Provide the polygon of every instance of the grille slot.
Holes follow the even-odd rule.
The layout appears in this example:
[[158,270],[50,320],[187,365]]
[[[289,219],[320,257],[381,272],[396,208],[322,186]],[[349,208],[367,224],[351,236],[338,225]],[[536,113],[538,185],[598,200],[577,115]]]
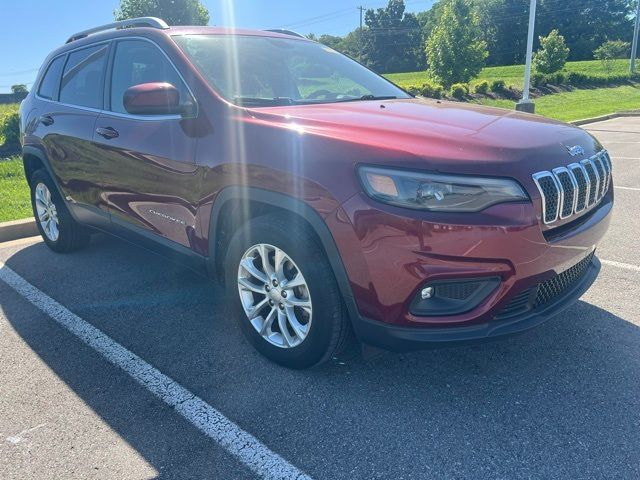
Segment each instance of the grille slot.
[[541,174],[537,174],[537,179],[534,175],[534,179],[543,197],[543,214],[545,223],[553,223],[558,217],[558,213],[560,201],[560,196],[561,192],[556,179],[550,172],[542,172]]
[[582,212],[586,207],[589,193],[589,184],[587,175],[582,166],[576,163],[575,163],[568,166],[577,184],[577,190],[575,212],[576,213]]
[[573,214],[575,207],[575,203],[577,187],[577,183],[567,168],[561,167],[553,170],[553,173],[561,186],[561,203],[559,216],[562,219],[566,218]]
[[544,171],[536,173],[532,177],[542,197],[542,215],[544,224],[551,224],[560,219],[565,219],[584,211],[595,206],[604,197],[611,185],[611,164],[607,151],[602,151],[595,156],[570,165],[556,168],[551,171]]
[[588,208],[594,205],[597,199],[599,184],[598,178],[597,174],[593,165],[588,159],[582,162],[587,174],[590,184],[590,189],[588,201]]
[[604,195],[604,191],[607,183],[605,171],[600,158],[597,158],[594,162],[600,181],[599,185],[598,196],[598,201]]

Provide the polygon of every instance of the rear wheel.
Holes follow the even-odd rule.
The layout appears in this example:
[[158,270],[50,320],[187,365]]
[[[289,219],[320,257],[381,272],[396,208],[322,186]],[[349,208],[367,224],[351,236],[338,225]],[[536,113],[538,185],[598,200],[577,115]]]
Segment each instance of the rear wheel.
[[343,348],[349,329],[347,316],[338,287],[330,266],[317,240],[301,221],[281,214],[270,214],[251,220],[238,230],[231,241],[226,260],[226,285],[233,300],[244,334],[256,349],[272,361],[291,368],[306,368],[327,360]]
[[31,194],[32,206],[38,229],[47,246],[56,252],[65,253],[82,248],[89,242],[90,236],[87,230],[74,220],[68,210],[49,175],[45,170],[41,169],[33,173],[31,180]]

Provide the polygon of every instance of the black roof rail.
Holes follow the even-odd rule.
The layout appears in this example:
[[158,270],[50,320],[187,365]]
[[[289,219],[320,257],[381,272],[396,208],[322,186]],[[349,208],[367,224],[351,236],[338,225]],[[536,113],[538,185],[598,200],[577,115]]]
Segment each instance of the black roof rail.
[[265,31],[283,34],[286,35],[307,39],[308,38],[301,34],[291,30],[283,29],[266,29]]
[[96,33],[108,30],[125,28],[130,27],[140,27],[142,26],[160,29],[168,29],[169,27],[165,21],[159,18],[153,17],[139,17],[111,23],[79,32],[71,36],[66,43],[69,43]]

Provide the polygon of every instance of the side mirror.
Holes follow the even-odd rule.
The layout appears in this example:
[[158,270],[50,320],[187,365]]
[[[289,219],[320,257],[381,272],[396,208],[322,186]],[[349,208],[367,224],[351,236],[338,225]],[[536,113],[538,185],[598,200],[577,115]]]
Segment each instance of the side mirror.
[[138,115],[189,115],[194,113],[195,109],[195,105],[191,102],[187,104],[181,104],[179,91],[170,83],[154,82],[135,85],[127,89],[123,96],[123,104],[126,111],[131,114]]

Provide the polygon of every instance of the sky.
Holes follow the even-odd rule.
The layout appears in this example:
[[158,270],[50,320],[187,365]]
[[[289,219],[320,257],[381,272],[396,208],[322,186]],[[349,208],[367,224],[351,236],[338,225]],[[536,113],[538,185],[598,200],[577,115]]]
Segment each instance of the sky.
[[[119,0],[0,0],[0,93],[10,92],[10,85],[24,83],[30,88],[41,64],[49,52],[63,44],[70,35],[76,32],[113,21],[113,11],[119,5]],[[261,29],[274,28],[288,28],[304,34],[312,32],[318,34],[344,35],[359,25],[359,12],[356,7],[361,5],[367,8],[378,8],[387,5],[387,0],[204,0],[203,4],[208,8],[211,16],[211,25]],[[408,11],[416,12],[426,10],[433,4],[435,0],[404,0]]]

